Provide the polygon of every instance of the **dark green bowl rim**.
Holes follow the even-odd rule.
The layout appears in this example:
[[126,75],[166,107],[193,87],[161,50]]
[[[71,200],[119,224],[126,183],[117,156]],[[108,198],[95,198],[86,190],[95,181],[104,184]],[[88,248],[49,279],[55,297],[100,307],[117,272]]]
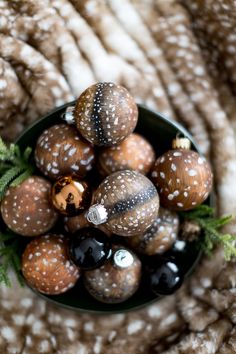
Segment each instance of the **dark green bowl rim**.
[[[139,305],[121,310],[113,310],[115,309],[105,311],[103,310],[98,310],[98,311],[80,308],[61,303],[57,301],[49,296],[40,293],[30,287],[31,290],[35,293],[41,298],[57,306],[67,309],[75,311],[81,313],[88,313],[96,315],[109,315],[119,313],[123,313],[127,312],[134,311],[141,309],[156,302],[165,296],[159,296],[151,300]],[[192,144],[193,150],[194,150],[200,153],[197,145],[194,139],[188,131],[180,124],[166,117],[162,114],[154,111],[141,104],[138,104],[139,112],[145,112],[150,114],[170,125],[190,140]],[[25,129],[15,141],[16,144],[24,139],[25,135],[30,133],[31,129],[32,129],[36,126],[41,124],[44,120],[57,113],[60,115],[68,106],[73,106],[76,101],[72,101],[54,109],[47,114],[41,118],[34,122]],[[199,261],[203,253],[199,250],[198,256],[196,258],[190,269],[186,272],[185,277],[186,278],[192,273]],[[212,195],[208,204],[213,205]]]

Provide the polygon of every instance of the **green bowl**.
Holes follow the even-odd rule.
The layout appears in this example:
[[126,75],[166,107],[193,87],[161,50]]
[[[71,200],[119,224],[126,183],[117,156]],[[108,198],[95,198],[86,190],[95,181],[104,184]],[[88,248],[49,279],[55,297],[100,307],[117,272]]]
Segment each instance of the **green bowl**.
[[[126,312],[139,309],[158,300],[161,296],[158,297],[149,291],[146,286],[141,284],[140,288],[131,298],[124,302],[119,304],[104,304],[97,301],[88,294],[85,289],[81,280],[79,280],[75,287],[69,291],[63,294],[54,296],[49,296],[41,294],[35,291],[40,297],[58,306],[64,307],[71,310],[97,314],[106,314]],[[182,134],[190,139],[192,143],[192,149],[199,151],[191,135],[179,124],[169,119],[158,113],[156,113],[139,104],[139,119],[136,131],[146,137],[155,149],[157,156],[162,154],[171,148],[172,141],[178,134]],[[25,130],[21,136],[16,141],[22,150],[28,146],[35,147],[37,139],[45,129],[55,124],[62,122],[61,117],[67,107],[73,105],[73,101],[56,109],[41,119],[37,121]],[[188,254],[184,260],[187,270],[185,276],[187,277],[193,270],[200,259],[201,253],[193,243],[189,250]]]

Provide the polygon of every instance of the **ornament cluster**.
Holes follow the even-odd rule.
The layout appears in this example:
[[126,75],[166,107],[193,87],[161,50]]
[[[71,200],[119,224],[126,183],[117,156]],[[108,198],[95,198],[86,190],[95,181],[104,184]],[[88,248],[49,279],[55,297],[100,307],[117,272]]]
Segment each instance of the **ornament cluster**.
[[[56,124],[43,131],[38,138],[34,152],[34,158],[39,174],[30,177],[16,187],[9,187],[1,204],[1,216],[7,227],[20,236],[28,237],[29,241],[22,255],[22,272],[27,283],[39,292],[49,295],[61,294],[76,286],[78,280],[82,281],[88,293],[97,300],[106,303],[120,303],[131,297],[139,288],[143,280],[155,294],[170,294],[180,287],[185,276],[179,260],[181,253],[186,252],[187,243],[178,240],[180,221],[178,212],[192,209],[204,202],[208,197],[212,187],[212,173],[206,159],[191,149],[188,138],[176,138],[169,150],[161,156],[157,156],[151,144],[142,136],[134,132],[138,119],[138,108],[133,98],[125,88],[111,83],[98,83],[85,90],[77,100],[75,107],[69,107]],[[182,246],[178,249],[178,242],[182,242]]]

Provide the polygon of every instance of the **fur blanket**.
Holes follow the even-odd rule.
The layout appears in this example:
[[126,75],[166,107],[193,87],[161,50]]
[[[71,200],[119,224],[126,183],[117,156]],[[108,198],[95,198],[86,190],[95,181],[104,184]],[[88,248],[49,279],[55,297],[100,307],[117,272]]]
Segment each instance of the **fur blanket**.
[[[203,151],[211,160],[214,171],[219,212],[236,214],[236,145],[234,129],[236,125],[236,6],[235,0],[33,0],[0,0],[0,134],[7,140],[12,140],[31,122],[55,107],[76,97],[89,85],[97,81],[114,81],[127,87],[138,101],[184,124],[192,133]],[[85,314],[76,314],[53,306],[41,300],[26,288],[20,289],[16,283],[13,289],[0,288],[0,354],[34,354],[41,353],[74,354],[158,353],[167,354],[229,354],[236,353],[236,320],[235,291],[236,280],[235,263],[225,264],[221,250],[216,250],[212,258],[203,260],[193,276],[176,294],[138,312],[108,316],[93,316]],[[236,233],[236,222],[232,222],[227,230]]]

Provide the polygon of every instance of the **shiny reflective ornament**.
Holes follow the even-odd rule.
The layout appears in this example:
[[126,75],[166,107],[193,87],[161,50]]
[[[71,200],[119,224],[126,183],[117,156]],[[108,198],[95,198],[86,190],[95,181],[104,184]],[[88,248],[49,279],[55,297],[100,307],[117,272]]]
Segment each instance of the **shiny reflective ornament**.
[[71,216],[77,215],[81,213],[90,206],[91,201],[92,197],[92,193],[88,185],[85,181],[82,181],[75,177],[69,176],[65,176],[56,181],[52,188],[52,200],[53,204],[57,211],[61,213],[66,215]]
[[86,288],[90,294],[92,296],[99,301],[106,303],[119,303],[123,302],[132,296],[137,290],[140,284],[141,276],[141,263],[137,256],[133,252],[122,246],[119,245],[113,246],[112,255],[101,267],[84,273],[84,283]]
[[100,266],[108,259],[111,254],[111,244],[109,240],[105,234],[101,231],[97,229],[93,228],[84,228],[76,233],[71,237],[70,246],[70,256],[74,263],[82,269],[87,270],[96,268]]
[[178,263],[174,259],[164,258],[166,257],[160,258],[154,257],[148,262],[150,262],[147,267],[147,275],[146,273],[147,280],[150,286],[152,291],[157,295],[169,295],[173,294],[176,290],[180,288],[184,280],[184,276],[179,267]]

